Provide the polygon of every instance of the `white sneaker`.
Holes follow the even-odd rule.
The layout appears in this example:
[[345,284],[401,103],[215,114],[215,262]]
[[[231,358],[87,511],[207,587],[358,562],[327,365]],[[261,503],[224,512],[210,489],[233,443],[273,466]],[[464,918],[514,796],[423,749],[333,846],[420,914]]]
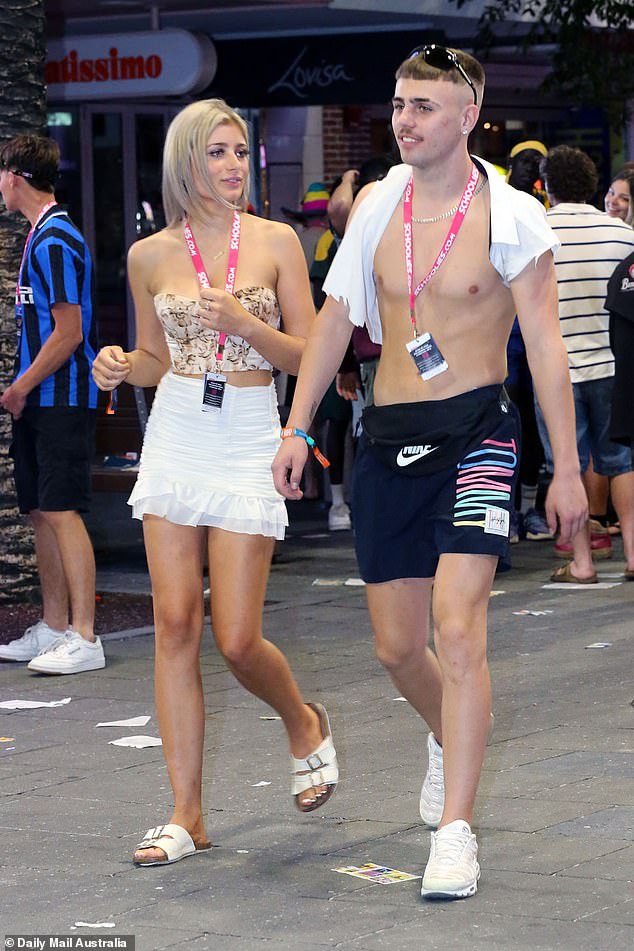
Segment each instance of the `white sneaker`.
[[90,642],[70,628],[51,646],[44,649],[28,665],[28,669],[41,673],[54,674],[70,674],[99,669],[105,667],[105,658],[100,638],[96,638],[95,642]]
[[436,832],[432,832],[430,855],[422,881],[421,896],[425,898],[446,899],[458,899],[472,896],[476,893],[480,872],[480,867],[477,860],[478,848],[475,835],[471,831],[469,824],[459,818]]
[[35,624],[29,627],[21,637],[5,645],[0,645],[0,659],[5,660],[23,662],[29,661],[39,654],[42,650],[50,648],[64,633],[53,629],[41,619]]
[[419,809],[421,817],[427,825],[436,828],[442,817],[445,797],[443,763],[443,749],[437,742],[434,736],[430,731],[427,739],[428,759],[428,766],[421,791]]
[[328,516],[328,527],[330,531],[347,530],[351,530],[351,520],[350,511],[348,506],[345,502],[335,505],[331,505]]
[[[422,819],[429,827],[436,828],[441,820],[444,808],[445,791],[444,786],[443,751],[431,731],[428,736],[427,746],[428,750],[428,767],[421,790],[419,806],[419,811]],[[490,718],[490,725],[487,744],[490,740],[494,731],[495,718],[492,712]]]

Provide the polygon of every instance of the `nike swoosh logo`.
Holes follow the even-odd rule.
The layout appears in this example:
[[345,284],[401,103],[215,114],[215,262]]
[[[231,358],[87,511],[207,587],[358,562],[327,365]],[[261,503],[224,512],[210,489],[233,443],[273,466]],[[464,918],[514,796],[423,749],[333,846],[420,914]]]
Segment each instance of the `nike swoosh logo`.
[[407,447],[399,451],[397,458],[397,465],[400,467],[405,467],[436,450],[438,447],[423,446],[415,447]]

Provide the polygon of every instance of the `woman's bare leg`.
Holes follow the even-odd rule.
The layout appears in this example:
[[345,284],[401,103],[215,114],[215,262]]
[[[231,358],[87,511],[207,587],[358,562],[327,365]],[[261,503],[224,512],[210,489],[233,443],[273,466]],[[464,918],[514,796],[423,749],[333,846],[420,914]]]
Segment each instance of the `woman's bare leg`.
[[[202,577],[205,529],[178,525],[154,516],[145,516],[143,524],[147,556],[153,591],[155,630],[155,699],[164,755],[174,796],[174,810],[169,821],[184,827],[198,846],[207,842],[202,813],[202,771],[204,728],[204,703],[199,656],[204,617]],[[146,862],[164,859],[163,849],[145,849],[135,854],[135,861]]]
[[[209,530],[209,568],[211,595],[212,626],[217,645],[230,669],[245,688],[275,709],[281,717],[287,730],[291,752],[296,758],[305,758],[321,744],[323,738],[317,714],[306,706],[286,659],[277,647],[262,637],[262,616],[266,589],[275,540],[261,536],[241,534],[214,528]],[[318,794],[325,792],[325,787],[316,787],[301,794],[301,803],[312,803]]]

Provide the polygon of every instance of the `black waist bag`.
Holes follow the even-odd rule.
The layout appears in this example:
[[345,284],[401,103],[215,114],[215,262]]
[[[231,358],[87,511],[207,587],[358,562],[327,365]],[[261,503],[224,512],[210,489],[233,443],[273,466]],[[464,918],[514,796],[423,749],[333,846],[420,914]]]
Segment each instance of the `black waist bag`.
[[434,473],[458,464],[466,454],[493,433],[510,412],[509,399],[503,387],[494,384],[441,401],[428,401],[367,407],[363,412],[362,421],[367,444],[380,462],[388,468],[403,475],[413,477]]

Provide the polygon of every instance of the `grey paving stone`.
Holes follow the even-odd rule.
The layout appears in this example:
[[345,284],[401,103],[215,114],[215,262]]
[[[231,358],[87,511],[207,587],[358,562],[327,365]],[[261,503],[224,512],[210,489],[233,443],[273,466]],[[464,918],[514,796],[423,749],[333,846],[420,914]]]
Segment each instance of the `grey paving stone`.
[[[573,877],[596,878],[634,882],[634,845],[624,846],[621,839],[621,847],[617,850],[606,853],[598,857],[587,860],[566,869],[566,874]],[[599,839],[593,837],[587,844],[597,843],[601,852],[604,850],[606,842],[619,842],[619,840]]]
[[618,926],[603,926],[588,922],[550,922],[536,919],[528,923],[492,914],[486,914],[471,907],[466,915],[451,904],[434,915],[428,916],[422,921],[397,922],[383,932],[343,943],[339,946],[347,951],[393,951],[397,948],[410,949],[424,947],[426,951],[464,951],[466,945],[472,951],[574,951],[596,951],[600,948],[612,951],[631,951],[632,934]]
[[553,826],[553,831],[559,832],[564,835],[604,836],[630,840],[634,840],[634,807],[615,806],[608,809],[599,810],[595,809],[588,813],[574,820],[563,822]]

